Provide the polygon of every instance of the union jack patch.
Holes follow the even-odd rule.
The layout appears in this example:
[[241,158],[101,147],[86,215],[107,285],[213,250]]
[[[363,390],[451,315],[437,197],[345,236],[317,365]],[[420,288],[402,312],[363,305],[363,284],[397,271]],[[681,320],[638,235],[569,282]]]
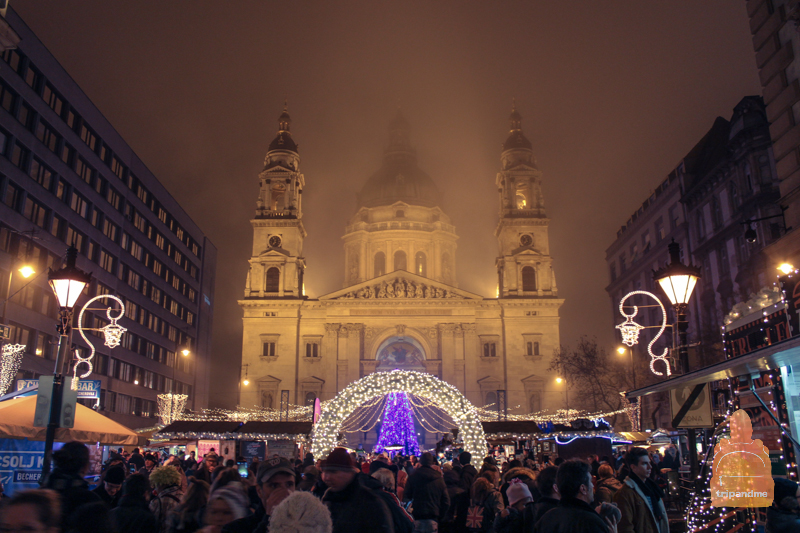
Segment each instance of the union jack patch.
[[468,510],[466,522],[466,526],[469,528],[474,528],[479,529],[482,527],[483,515],[483,506],[471,506]]

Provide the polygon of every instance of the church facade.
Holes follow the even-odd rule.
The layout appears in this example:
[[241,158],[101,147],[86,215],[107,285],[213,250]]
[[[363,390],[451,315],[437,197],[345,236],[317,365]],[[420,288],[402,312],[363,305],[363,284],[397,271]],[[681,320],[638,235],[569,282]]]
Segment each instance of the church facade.
[[564,407],[564,392],[548,369],[554,349],[559,347],[559,298],[549,249],[548,226],[541,191],[541,178],[529,140],[523,135],[520,115],[515,109],[510,116],[511,131],[503,146],[496,181],[499,198],[499,222],[496,229],[498,294],[491,298],[458,288],[456,252],[458,236],[449,216],[442,209],[442,195],[431,177],[419,168],[409,134],[409,125],[400,113],[389,126],[389,140],[380,169],[368,179],[358,196],[358,208],[344,230],[345,265],[343,289],[313,299],[303,294],[305,228],[303,224],[302,192],[306,185],[297,148],[290,131],[291,120],[286,110],[279,118],[279,132],[270,145],[262,173],[255,217],[252,255],[243,298],[243,356],[250,385],[241,388],[240,405],[285,408],[289,404],[306,405],[330,399],[349,384],[373,372],[400,369],[427,372],[455,386],[476,406],[506,402],[510,412],[522,413]]

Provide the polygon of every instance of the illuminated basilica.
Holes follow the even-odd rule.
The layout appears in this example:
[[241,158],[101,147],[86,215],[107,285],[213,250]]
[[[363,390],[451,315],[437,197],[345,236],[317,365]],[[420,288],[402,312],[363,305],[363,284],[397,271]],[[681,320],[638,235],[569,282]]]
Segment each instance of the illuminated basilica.
[[406,121],[400,113],[389,126],[389,138],[381,166],[366,182],[358,195],[357,210],[346,225],[343,240],[345,249],[344,288],[314,299],[303,295],[305,229],[302,196],[306,184],[297,147],[290,131],[291,118],[286,111],[279,117],[279,129],[266,154],[255,213],[253,247],[241,306],[243,310],[243,358],[250,385],[242,388],[239,405],[284,408],[289,404],[305,405],[332,398],[349,384],[373,372],[401,369],[427,372],[453,385],[476,406],[506,404],[512,413],[564,407],[564,390],[547,370],[554,350],[559,346],[559,298],[549,248],[548,225],[541,190],[541,178],[530,142],[523,134],[520,115],[515,109],[510,115],[510,132],[500,155],[500,169],[495,178],[498,194],[499,220],[496,228],[498,293],[489,297],[457,288],[457,234],[449,216],[442,209],[442,195],[432,178],[419,168]]

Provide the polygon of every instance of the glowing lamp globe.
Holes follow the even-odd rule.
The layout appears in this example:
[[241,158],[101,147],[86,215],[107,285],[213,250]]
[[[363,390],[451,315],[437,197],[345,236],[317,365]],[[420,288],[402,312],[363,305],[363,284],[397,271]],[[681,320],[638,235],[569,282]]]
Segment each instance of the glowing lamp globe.
[[188,356],[191,352],[187,345],[187,347],[182,348],[181,352],[183,356]]
[[28,278],[37,272],[30,266],[29,265],[25,265],[19,269],[20,274],[25,278]]
[[680,259],[680,247],[674,240],[669,244],[668,249],[670,256],[670,264],[659,270],[654,273],[654,278],[659,284],[673,306],[687,304],[695,287],[697,282],[701,277],[699,268],[694,266],[687,266],[683,264]]
[[782,272],[783,274],[787,275],[793,272],[794,270],[794,266],[788,263],[782,263],[778,268],[778,270]]
[[79,269],[75,266],[77,255],[77,249],[71,246],[67,251],[66,264],[63,268],[55,271],[51,269],[48,274],[48,280],[61,308],[72,309],[75,305],[78,298],[91,279],[91,275]]

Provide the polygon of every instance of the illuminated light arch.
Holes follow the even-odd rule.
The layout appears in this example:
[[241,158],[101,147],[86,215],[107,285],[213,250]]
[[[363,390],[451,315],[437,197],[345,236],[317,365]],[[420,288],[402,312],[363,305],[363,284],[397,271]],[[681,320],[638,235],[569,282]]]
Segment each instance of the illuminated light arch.
[[638,343],[638,339],[639,331],[645,328],[632,320],[638,313],[638,306],[632,305],[634,311],[630,314],[626,313],[624,309],[624,305],[628,298],[638,294],[651,297],[656,301],[662,312],[662,323],[658,332],[650,342],[647,347],[648,354],[651,356],[650,367],[651,372],[658,376],[662,376],[665,374],[655,369],[655,363],[660,361],[665,364],[667,377],[671,376],[671,368],[668,358],[669,348],[665,347],[663,352],[659,354],[654,353],[652,348],[665,331],[667,323],[667,315],[664,307],[660,299],[650,292],[638,290],[629,293],[620,300],[619,311],[626,318],[623,323],[615,327],[621,331],[623,339],[623,343],[631,347]]
[[326,458],[337,444],[338,435],[343,422],[357,407],[376,397],[395,392],[403,392],[424,398],[434,403],[449,415],[459,429],[459,437],[463,439],[464,449],[472,454],[472,464],[478,468],[487,452],[487,443],[480,419],[474,407],[467,398],[451,385],[429,374],[412,371],[395,370],[390,372],[377,372],[370,374],[346,387],[330,402],[326,404],[312,432],[312,452],[316,458]]

